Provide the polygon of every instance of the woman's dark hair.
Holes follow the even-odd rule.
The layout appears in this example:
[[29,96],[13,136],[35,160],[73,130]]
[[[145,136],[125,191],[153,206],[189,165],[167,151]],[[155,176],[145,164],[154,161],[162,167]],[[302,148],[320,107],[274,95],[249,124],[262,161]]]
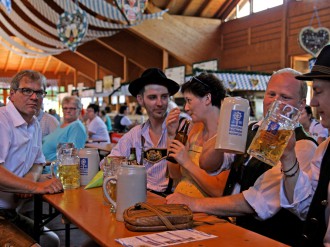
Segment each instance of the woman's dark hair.
[[315,118],[313,116],[312,108],[308,105],[305,106],[305,110],[308,116],[309,115],[310,115],[310,119],[311,119]]
[[195,95],[199,97],[203,97],[209,93],[211,94],[211,101],[213,106],[217,106],[219,109],[221,105],[221,101],[226,97],[226,90],[221,80],[217,78],[214,74],[204,73],[204,72],[200,74],[200,75],[192,77],[189,81],[186,82],[182,85],[181,90],[182,93],[186,92],[190,92]]
[[89,104],[87,108],[88,110],[88,108],[92,108],[96,114],[97,112],[98,114],[100,107],[99,109],[99,105],[95,104]]

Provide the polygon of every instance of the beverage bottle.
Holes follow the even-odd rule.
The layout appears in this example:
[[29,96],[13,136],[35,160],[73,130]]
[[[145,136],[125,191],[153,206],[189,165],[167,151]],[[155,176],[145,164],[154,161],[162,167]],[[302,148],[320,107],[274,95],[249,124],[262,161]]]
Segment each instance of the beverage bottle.
[[[186,120],[184,124],[179,131],[178,130],[174,139],[177,140],[178,140],[183,144],[185,145],[188,137],[187,133],[189,128],[190,122],[191,121]],[[169,156],[169,154],[172,152],[169,152],[166,159],[171,162],[176,164],[177,162],[174,158]]]
[[131,165],[140,165],[137,163],[136,148],[132,147],[130,149],[130,154],[128,160],[128,164]]

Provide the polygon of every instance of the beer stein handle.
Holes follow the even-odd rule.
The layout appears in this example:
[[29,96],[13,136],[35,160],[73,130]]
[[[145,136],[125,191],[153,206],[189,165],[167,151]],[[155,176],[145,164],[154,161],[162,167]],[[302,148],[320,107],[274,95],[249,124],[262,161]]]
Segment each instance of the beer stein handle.
[[103,192],[108,201],[115,207],[113,208],[117,208],[117,204],[116,203],[111,197],[108,193],[107,186],[108,183],[113,180],[116,181],[117,181],[117,180],[116,176],[110,176],[106,178],[105,179],[103,182]]
[[50,166],[50,170],[52,178],[58,178],[57,171],[59,163],[59,160],[54,160],[56,161],[51,162]]

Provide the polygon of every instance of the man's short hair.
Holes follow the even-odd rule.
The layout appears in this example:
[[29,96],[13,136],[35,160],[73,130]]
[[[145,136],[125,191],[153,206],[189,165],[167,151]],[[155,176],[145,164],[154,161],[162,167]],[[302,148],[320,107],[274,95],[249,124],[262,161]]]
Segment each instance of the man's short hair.
[[20,81],[21,81],[23,77],[27,77],[33,81],[40,81],[44,90],[46,90],[46,78],[44,75],[37,71],[31,70],[23,70],[19,72],[13,77],[13,78],[10,84],[10,89],[11,89],[15,90],[19,88]]
[[[291,68],[286,68],[273,72],[273,73],[270,79],[275,75],[282,74],[290,74],[294,77],[302,75],[302,73]],[[300,81],[300,89],[299,93],[300,99],[306,99],[307,95],[307,91],[308,89],[306,81],[295,79],[299,81]]]
[[120,115],[121,114],[124,114],[125,110],[129,107],[125,105],[122,105],[119,110]]

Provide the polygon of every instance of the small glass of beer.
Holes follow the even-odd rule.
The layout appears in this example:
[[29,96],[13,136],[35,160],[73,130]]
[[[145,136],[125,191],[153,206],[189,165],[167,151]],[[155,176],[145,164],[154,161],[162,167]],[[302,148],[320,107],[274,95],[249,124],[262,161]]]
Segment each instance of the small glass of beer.
[[[104,158],[103,169],[103,181],[108,177],[113,176],[117,177],[117,173],[119,169],[120,165],[127,163],[127,161],[126,157],[120,156],[112,156],[110,157],[106,157]],[[106,185],[107,190],[106,192],[116,203],[116,190],[117,184],[115,180],[110,180]],[[115,208],[107,199],[103,192],[104,204],[107,205],[111,205],[110,211],[114,213],[115,213]]]
[[298,109],[288,104],[286,104],[277,100],[273,102],[258,130],[247,151],[250,155],[272,166],[276,165],[280,159],[289,140],[293,132],[297,125],[300,112]]

